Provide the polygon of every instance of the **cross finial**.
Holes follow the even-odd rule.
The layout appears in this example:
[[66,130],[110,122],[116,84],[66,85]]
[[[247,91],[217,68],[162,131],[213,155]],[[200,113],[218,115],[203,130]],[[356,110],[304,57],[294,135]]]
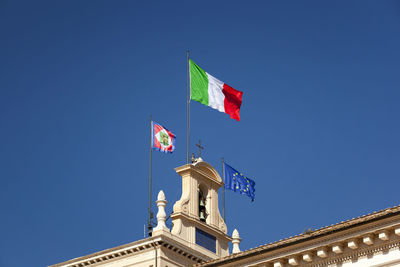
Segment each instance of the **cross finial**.
[[205,148],[202,146],[201,145],[201,141],[200,139],[198,144],[195,145],[199,148],[199,157],[201,157],[201,150]]

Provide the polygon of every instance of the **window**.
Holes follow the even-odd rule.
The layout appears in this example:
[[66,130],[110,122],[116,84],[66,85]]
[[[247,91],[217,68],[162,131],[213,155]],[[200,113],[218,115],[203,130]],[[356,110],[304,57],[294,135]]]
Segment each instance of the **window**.
[[196,229],[196,244],[197,244],[215,253],[216,253],[216,237],[215,237],[208,233],[197,228]]

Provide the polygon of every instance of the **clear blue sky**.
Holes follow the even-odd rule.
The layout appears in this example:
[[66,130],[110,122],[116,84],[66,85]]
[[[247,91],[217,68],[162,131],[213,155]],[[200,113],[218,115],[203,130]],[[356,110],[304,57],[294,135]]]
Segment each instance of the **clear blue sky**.
[[242,250],[298,234],[309,228],[318,228],[399,204],[400,172],[400,87],[400,3],[396,1],[142,1],[13,1],[1,0],[0,5],[0,180],[0,266],[45,266],[143,238],[143,226],[147,219],[149,135],[149,115],[177,134],[176,151],[171,155],[153,152],[153,201],[161,188],[165,191],[169,213],[174,202],[180,198],[181,182],[173,168],[185,164],[186,144],[186,50],[190,49],[193,60],[208,72],[244,93],[240,122],[198,103],[191,103],[191,153],[196,151],[194,144],[200,138],[205,147],[204,159],[221,171],[221,156],[231,165],[256,181],[256,199],[253,203],[243,195],[227,192],[227,223],[230,235],[236,227],[242,238]]

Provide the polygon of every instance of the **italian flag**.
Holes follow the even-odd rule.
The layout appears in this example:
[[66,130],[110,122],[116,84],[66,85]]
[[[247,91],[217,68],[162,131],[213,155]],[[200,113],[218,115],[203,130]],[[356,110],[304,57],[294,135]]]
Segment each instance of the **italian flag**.
[[240,116],[239,112],[242,101],[243,92],[237,90],[231,87],[225,83],[212,76],[206,72],[202,69],[189,58],[190,77],[191,99],[199,102],[212,108],[216,109],[221,112],[229,114],[231,118],[240,121]]

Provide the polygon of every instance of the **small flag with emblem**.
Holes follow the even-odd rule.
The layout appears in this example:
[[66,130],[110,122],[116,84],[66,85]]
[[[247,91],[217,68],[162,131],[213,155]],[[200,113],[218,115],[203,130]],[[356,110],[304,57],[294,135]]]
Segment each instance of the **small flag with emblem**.
[[171,132],[167,129],[158,123],[152,121],[151,125],[152,133],[152,142],[151,147],[156,150],[167,153],[171,153],[174,151],[175,147],[175,142],[176,136]]
[[224,188],[227,189],[233,190],[235,192],[246,195],[250,197],[252,201],[254,201],[255,195],[255,182],[252,180],[248,178],[224,162],[225,175],[224,179]]

